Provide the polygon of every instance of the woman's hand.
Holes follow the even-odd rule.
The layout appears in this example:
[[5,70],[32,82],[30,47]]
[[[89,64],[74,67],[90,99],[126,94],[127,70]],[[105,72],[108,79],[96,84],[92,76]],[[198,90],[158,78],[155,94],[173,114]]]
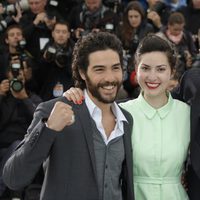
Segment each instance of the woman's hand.
[[70,89],[63,93],[63,96],[67,98],[69,101],[73,101],[75,105],[76,104],[82,104],[82,102],[84,99],[84,95],[82,90],[83,89],[72,87]]

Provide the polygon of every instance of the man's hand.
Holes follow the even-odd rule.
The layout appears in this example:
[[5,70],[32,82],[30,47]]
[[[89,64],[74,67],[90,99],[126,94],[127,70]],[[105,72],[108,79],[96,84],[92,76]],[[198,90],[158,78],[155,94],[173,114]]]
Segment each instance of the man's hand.
[[16,15],[13,15],[12,17],[16,23],[19,23],[22,16],[22,10],[19,4],[17,3],[15,7],[16,11]]
[[18,55],[14,55],[16,56],[12,56],[10,62],[11,66],[13,64],[17,64],[16,63],[20,64],[20,59]]
[[9,90],[9,80],[8,79],[4,79],[0,84],[0,95],[6,95],[6,94]]
[[53,19],[49,19],[47,16],[44,18],[44,22],[49,29],[51,30],[55,24],[56,22],[56,18],[54,15]]
[[183,52],[185,53],[184,54],[186,62],[186,66],[187,68],[191,68],[192,66],[192,57],[189,51],[187,50]]
[[44,22],[46,17],[46,13],[44,12],[42,12],[38,14],[37,15],[34,21],[32,22],[36,25],[37,25],[41,22]]
[[84,31],[84,29],[82,28],[77,28],[74,32],[76,38],[78,39],[82,36],[81,35]]
[[187,173],[183,172],[181,178],[181,182],[185,190],[188,191],[188,184],[186,178],[186,174]]
[[73,124],[75,120],[74,112],[73,111],[71,106],[65,103],[61,102],[56,102],[53,109],[52,110],[47,122],[47,124],[48,128],[49,128],[56,131],[62,131],[65,126],[69,126]]
[[162,28],[160,27],[162,26],[161,19],[158,13],[154,11],[150,11],[149,13],[148,11],[147,18],[151,20],[152,20],[153,24],[158,28]]
[[0,3],[0,14],[1,16],[4,12],[4,9],[2,3]]

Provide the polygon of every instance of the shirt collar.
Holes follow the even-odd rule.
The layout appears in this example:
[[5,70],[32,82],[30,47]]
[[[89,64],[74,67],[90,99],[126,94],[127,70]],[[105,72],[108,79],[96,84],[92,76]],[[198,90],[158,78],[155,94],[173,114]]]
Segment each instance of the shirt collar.
[[[87,90],[84,90],[84,92],[85,102],[91,116],[92,117],[93,117],[95,112],[98,111],[98,112],[100,111],[101,112],[100,108],[96,106],[96,104],[92,101],[87,92]],[[111,105],[112,110],[116,118],[116,122],[118,123],[122,121],[124,121],[128,122],[124,115],[119,107],[116,102],[113,102]]]
[[138,98],[139,103],[140,101],[141,108],[143,112],[146,116],[147,118],[152,119],[157,113],[161,119],[165,118],[168,114],[172,108],[173,102],[173,100],[170,93],[168,95],[168,101],[166,105],[165,103],[165,105],[158,109],[153,108],[150,104],[147,103],[142,94],[141,92]]

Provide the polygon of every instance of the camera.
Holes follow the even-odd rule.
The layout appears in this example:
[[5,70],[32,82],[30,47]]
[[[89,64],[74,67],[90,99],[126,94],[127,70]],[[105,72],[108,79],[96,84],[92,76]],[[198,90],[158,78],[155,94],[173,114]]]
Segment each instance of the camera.
[[22,11],[25,11],[29,9],[29,5],[28,0],[16,0],[18,1],[14,4],[10,4],[6,6],[5,6],[3,10],[4,10],[3,13],[8,15],[15,14],[16,12],[16,7],[18,4]]
[[25,49],[26,45],[26,41],[24,40],[20,40],[22,41],[19,41],[16,47],[17,54],[19,57],[21,64],[23,61],[27,61],[30,56],[28,54]]
[[13,91],[18,92],[20,92],[23,88],[24,86],[22,81],[18,79],[19,73],[20,73],[21,65],[19,63],[15,63],[11,65],[11,72],[13,76],[13,78],[10,82],[10,87]]
[[6,29],[9,25],[10,24],[14,21],[13,20],[12,16],[9,15],[4,18],[6,19],[1,20],[0,23],[0,32],[5,31],[3,30],[7,30]]
[[112,33],[114,30],[114,24],[110,23],[106,23],[105,27],[105,31],[108,32]]
[[25,11],[29,9],[29,5],[27,0],[19,0],[14,4],[10,4],[4,7],[3,10],[3,14],[5,14],[5,18],[0,21],[0,32],[4,31],[10,24],[14,22],[14,20],[12,16],[12,14],[16,14],[16,7],[18,4],[22,11]]
[[85,36],[91,32],[90,30],[83,30],[85,31],[80,31],[80,37],[84,37]]
[[56,63],[58,67],[62,68],[66,66],[67,65],[70,58],[71,53],[72,52],[68,50],[62,46],[58,45],[52,45],[48,47],[46,51],[45,57],[48,62],[54,62]]
[[52,19],[56,16],[56,11],[58,7],[58,1],[56,0],[49,0],[46,6],[46,10],[47,18],[51,20]]
[[165,3],[161,2],[162,1],[157,1],[153,7],[152,10],[153,11],[157,12],[160,16],[162,12],[166,7]]

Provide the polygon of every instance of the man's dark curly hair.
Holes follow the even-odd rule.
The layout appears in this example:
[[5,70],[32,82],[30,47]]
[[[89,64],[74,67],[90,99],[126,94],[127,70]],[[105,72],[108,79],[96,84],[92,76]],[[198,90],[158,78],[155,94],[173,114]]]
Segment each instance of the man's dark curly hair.
[[85,73],[86,73],[88,68],[89,62],[89,55],[94,52],[98,51],[111,49],[119,54],[120,61],[122,68],[123,62],[123,50],[121,42],[115,35],[107,32],[100,32],[96,33],[91,33],[86,36],[79,39],[75,45],[73,53],[72,66],[72,75],[74,80],[75,86],[85,90],[86,86],[85,82],[81,77],[79,71],[80,70]]

